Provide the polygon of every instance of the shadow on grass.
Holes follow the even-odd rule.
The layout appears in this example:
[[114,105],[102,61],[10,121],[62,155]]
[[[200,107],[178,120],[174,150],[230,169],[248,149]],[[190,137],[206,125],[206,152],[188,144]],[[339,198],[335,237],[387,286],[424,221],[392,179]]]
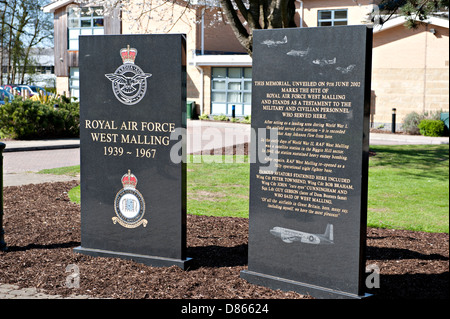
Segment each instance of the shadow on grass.
[[[370,151],[376,154],[370,157],[370,168],[375,169],[384,168],[401,169],[400,174],[424,178],[434,178],[438,180],[448,180],[449,145],[403,145],[399,146],[371,146]],[[446,170],[447,174],[443,174]]]
[[405,145],[401,146],[371,146],[369,150],[376,153],[375,157],[370,159],[375,161],[375,166],[393,166],[393,167],[413,165],[419,165],[425,167],[433,166],[449,160],[449,145]]

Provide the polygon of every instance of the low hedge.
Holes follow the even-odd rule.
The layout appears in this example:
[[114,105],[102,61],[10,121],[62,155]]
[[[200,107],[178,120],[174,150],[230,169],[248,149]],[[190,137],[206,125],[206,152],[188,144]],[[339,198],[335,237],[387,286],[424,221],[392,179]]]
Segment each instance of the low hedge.
[[445,125],[443,121],[439,120],[434,120],[426,119],[421,121],[419,125],[420,133],[422,135],[427,136],[431,136],[436,137],[443,136],[444,132]]
[[412,112],[410,113],[405,116],[402,125],[402,129],[405,133],[415,135],[421,134],[419,126],[422,120],[440,120],[440,115],[443,111],[427,111],[422,113]]
[[24,99],[17,97],[12,101],[0,107],[0,133],[3,137],[7,137],[15,139],[37,139],[68,138],[79,137],[79,103],[75,102],[71,102],[66,99],[54,99],[46,103],[29,99]]

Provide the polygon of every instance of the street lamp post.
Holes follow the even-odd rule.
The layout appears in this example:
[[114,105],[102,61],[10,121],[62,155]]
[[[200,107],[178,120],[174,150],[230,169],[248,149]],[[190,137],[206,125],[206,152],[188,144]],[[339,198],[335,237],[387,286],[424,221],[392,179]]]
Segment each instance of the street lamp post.
[[3,218],[3,151],[6,145],[5,144],[0,142],[0,251],[6,251],[7,249],[6,243],[5,243],[4,239]]

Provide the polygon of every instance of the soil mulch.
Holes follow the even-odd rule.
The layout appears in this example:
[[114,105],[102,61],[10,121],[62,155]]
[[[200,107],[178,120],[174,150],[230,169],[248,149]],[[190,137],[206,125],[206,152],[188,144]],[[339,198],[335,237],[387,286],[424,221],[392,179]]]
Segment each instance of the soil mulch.
[[[43,293],[63,295],[79,294],[102,298],[152,298],[177,299],[186,298],[231,299],[238,298],[261,299],[294,299],[307,297],[296,293],[277,291],[251,284],[240,278],[240,271],[247,268],[248,220],[240,218],[210,217],[187,215],[187,255],[196,262],[186,272],[175,266],[167,268],[150,267],[131,261],[112,258],[92,257],[74,253],[73,248],[80,245],[80,206],[70,202],[67,192],[79,182],[56,182],[33,185],[4,187],[4,220],[5,238],[9,251],[0,253],[0,283],[17,285],[21,287],[38,287]],[[367,265],[376,264],[380,271],[380,288],[372,289],[372,293],[382,299],[405,298],[449,298],[449,234],[377,229],[368,228]],[[80,276],[80,288],[66,288],[66,279],[69,274],[65,269],[70,265],[77,265]]]

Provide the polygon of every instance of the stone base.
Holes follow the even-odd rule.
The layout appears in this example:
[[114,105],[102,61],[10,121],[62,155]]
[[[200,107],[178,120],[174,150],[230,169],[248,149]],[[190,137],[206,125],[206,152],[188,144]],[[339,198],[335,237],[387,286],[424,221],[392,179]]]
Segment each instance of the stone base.
[[240,277],[255,285],[264,286],[273,289],[279,289],[285,291],[293,291],[305,295],[320,299],[361,299],[373,296],[369,294],[362,295],[362,296],[345,292],[322,287],[304,283],[282,278],[259,273],[247,270],[243,270],[240,274]]
[[153,256],[142,255],[129,253],[110,251],[98,249],[86,248],[80,246],[73,249],[74,252],[78,253],[92,256],[97,257],[103,257],[118,258],[136,261],[136,262],[155,267],[169,267],[175,265],[179,267],[184,270],[188,268],[192,260],[190,257],[185,260],[168,258]]

